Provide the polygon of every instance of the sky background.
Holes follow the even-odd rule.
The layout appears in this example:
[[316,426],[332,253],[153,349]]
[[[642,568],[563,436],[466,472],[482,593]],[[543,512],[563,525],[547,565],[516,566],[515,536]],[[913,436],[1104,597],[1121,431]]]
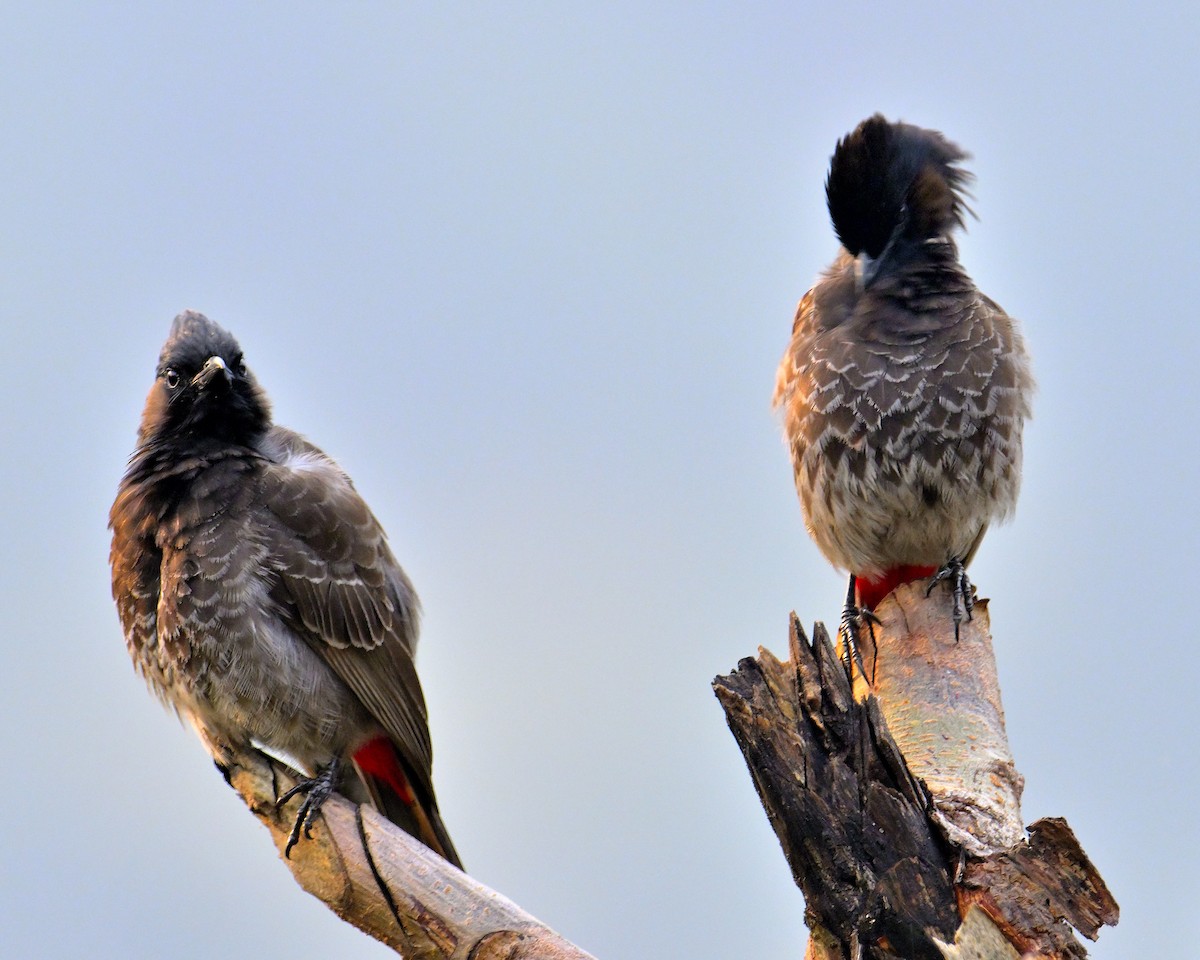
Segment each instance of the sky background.
[[426,606],[420,664],[430,709],[442,813],[471,872],[603,960],[798,956],[803,948],[802,903],[709,684],[762,644],[785,652],[788,614],[835,621],[845,586],[806,537],[770,398],[797,300],[836,252],[822,191],[834,142],[873,111],[940,129],[974,154],[976,212],[960,250],[979,286],[1023,322],[1039,382],[1016,521],[989,534],[971,572],[990,609],[1012,747],[1026,782],[1024,818],[1065,815],[1122,906],[1122,922],[1092,949],[1094,958],[1188,955],[1198,899],[1192,618],[1197,531],[1196,223],[1200,222],[1200,29],[1190,4],[602,4],[118,4],[10,5],[0,41],[0,304],[7,362],[0,386],[4,641],[0,657],[5,826],[0,843],[0,954],[16,958],[383,958],[389,954],[301,891],[194,738],[150,697],[127,657],[109,591],[106,519],[171,317],[198,308],[237,334],[281,421],[339,458],[386,527]]

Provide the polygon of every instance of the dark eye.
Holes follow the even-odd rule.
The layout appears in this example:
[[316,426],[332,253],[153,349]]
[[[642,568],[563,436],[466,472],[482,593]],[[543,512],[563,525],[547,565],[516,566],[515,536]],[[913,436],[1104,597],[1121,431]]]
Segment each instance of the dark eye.
[[244,377],[246,375],[247,369],[243,358],[239,356],[234,361],[232,365],[232,370],[234,374],[240,377]]
[[177,371],[173,368],[169,368],[163,372],[163,378],[168,388],[174,390],[179,386],[180,381],[180,377]]

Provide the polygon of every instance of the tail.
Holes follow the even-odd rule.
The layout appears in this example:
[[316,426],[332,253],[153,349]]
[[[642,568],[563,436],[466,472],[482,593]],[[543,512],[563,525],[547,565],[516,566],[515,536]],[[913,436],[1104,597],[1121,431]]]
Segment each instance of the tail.
[[940,133],[904,123],[893,123],[876,113],[839,141],[832,157],[826,184],[827,203],[835,231],[842,245],[855,257],[865,254],[870,261],[878,261],[900,240],[916,244],[935,236],[948,236],[954,228],[963,226],[964,213],[970,212],[964,199],[971,174],[958,164],[969,156]]
[[423,787],[409,772],[396,748],[388,738],[381,736],[368,742],[353,754],[352,761],[372,804],[390,820],[460,869],[464,868],[440,816],[431,785],[426,777]]

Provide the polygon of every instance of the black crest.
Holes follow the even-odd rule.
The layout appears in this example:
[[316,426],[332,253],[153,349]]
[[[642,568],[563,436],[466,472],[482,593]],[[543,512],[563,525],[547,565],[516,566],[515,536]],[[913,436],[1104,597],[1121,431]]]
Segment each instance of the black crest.
[[208,357],[218,356],[229,362],[242,357],[242,351],[235,337],[221,326],[200,313],[192,310],[185,310],[174,318],[167,339],[162,348],[159,359],[159,372],[168,367],[184,368],[198,371]]
[[148,399],[139,436],[140,442],[168,443],[175,448],[188,448],[213,442],[250,445],[270,427],[270,407],[265,395],[245,365],[242,351],[236,339],[221,326],[196,311],[185,311],[176,317],[160,353],[154,386]]
[[917,242],[963,226],[963,215],[969,211],[964,201],[965,186],[972,176],[958,164],[969,156],[940,133],[901,122],[892,123],[877,113],[839,141],[832,157],[826,185],[827,201],[835,231],[842,245],[855,257],[862,253],[877,260],[897,236]]

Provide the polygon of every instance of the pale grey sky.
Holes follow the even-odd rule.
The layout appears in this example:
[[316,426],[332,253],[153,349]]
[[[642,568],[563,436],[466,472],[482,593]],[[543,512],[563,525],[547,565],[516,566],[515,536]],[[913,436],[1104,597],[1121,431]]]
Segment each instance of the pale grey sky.
[[1123,906],[1122,923],[1092,950],[1095,958],[1186,956],[1197,882],[1191,616],[1197,532],[1195,232],[1200,213],[1196,12],[1187,4],[606,4],[594,9],[554,4],[45,4],[9,6],[0,43],[1,302],[9,361],[0,389],[5,446],[0,710],[7,818],[0,860],[0,953],[9,958],[388,956],[300,891],[195,740],[150,697],[129,664],[108,592],[106,516],[169,320],[183,307],[199,308],[235,332],[285,422],[339,458],[383,521],[427,608],[420,663],[432,714],[436,780],[446,821],[470,870],[603,960],[798,956],[803,907],[708,683],[762,643],[783,652],[788,611],[835,620],[844,585],[806,538],[769,400],[796,301],[837,249],[822,201],[826,162],[836,139],[873,111],[940,129],[974,154],[976,221],[961,246],[978,284],[1023,322],[1040,382],[1016,521],[988,535],[972,572],[990,607],[1012,744],[1026,781],[1025,817],[1066,816]]

